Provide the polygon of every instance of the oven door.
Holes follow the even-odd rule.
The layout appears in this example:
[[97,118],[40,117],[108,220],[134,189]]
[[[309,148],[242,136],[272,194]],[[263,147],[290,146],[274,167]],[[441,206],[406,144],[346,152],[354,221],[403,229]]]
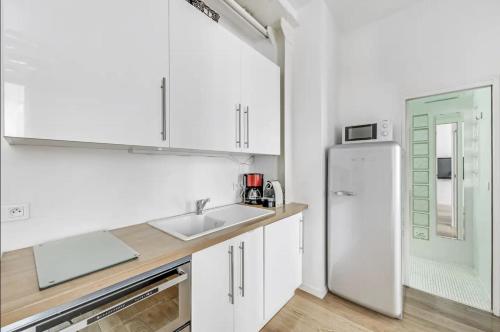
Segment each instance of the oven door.
[[37,331],[97,331],[190,331],[190,284],[190,262],[176,268],[154,276],[128,287],[97,301],[92,305],[87,305],[83,308],[74,308],[72,312],[60,317],[56,321],[52,320],[52,324],[42,324],[36,327]]

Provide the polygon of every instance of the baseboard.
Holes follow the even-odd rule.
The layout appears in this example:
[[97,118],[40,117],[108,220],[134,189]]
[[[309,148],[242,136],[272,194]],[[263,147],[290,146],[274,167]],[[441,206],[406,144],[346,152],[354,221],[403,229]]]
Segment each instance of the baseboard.
[[326,287],[327,286],[320,288],[309,286],[311,285],[302,284],[299,288],[304,291],[321,299],[323,299],[326,295],[328,291]]

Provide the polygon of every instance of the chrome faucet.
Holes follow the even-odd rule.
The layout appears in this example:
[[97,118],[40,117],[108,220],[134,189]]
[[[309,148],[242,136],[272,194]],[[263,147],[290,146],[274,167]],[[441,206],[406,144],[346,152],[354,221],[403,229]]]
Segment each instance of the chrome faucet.
[[205,198],[207,199],[196,200],[196,213],[197,215],[201,215],[203,212],[203,210],[208,202],[210,201],[210,198]]

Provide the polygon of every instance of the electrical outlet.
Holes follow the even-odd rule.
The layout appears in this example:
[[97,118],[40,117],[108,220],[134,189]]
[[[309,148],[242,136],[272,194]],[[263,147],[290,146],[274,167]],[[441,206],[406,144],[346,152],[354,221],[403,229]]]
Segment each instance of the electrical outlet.
[[29,219],[30,216],[29,205],[28,203],[24,203],[22,204],[6,205],[2,205],[1,208],[1,222],[5,222],[23,220]]

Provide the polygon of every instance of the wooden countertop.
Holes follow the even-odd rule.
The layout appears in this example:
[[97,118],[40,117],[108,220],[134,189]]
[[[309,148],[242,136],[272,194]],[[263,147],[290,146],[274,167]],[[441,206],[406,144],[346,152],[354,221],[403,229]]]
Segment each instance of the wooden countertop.
[[141,255],[138,259],[96,272],[41,291],[38,288],[37,277],[32,247],[4,253],[1,259],[1,327],[5,326],[22,319],[72,301],[99,290],[190,255],[201,250],[259,227],[267,225],[276,221],[301,212],[307,208],[307,204],[291,203],[274,209],[276,214],[222,230],[190,241],[182,241],[150,226],[146,223],[113,230],[112,233],[126,243]]

